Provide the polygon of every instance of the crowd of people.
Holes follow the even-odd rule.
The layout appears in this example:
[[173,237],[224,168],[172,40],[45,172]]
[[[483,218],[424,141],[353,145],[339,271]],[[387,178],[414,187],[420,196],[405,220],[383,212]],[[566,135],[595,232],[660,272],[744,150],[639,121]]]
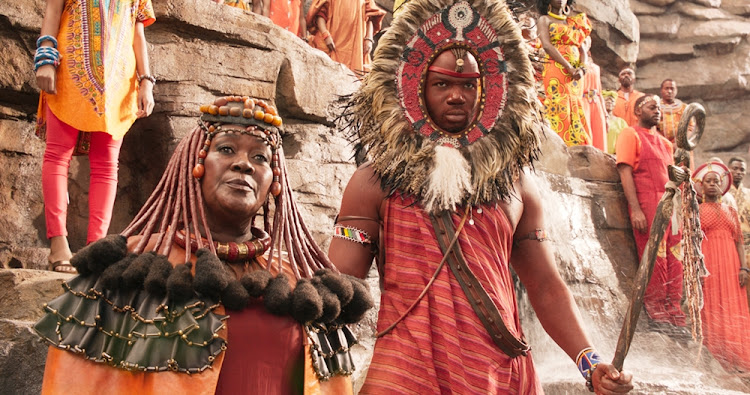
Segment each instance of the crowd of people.
[[301,0],[211,0],[217,3],[222,3],[256,13],[270,18],[274,24],[293,33],[313,47],[325,52],[334,60],[348,66],[357,76],[362,76],[369,71],[370,55],[374,45],[374,37],[381,29],[381,25],[385,12],[377,6],[373,0],[313,0],[305,12],[305,2]]
[[[134,13],[108,2],[82,1],[84,8],[64,7],[65,0],[49,0],[34,62],[41,94],[38,129],[48,142],[42,174],[48,235],[51,241],[50,269],[80,274],[64,283],[65,293],[49,303],[35,329],[50,344],[43,383],[45,393],[93,393],[105,386],[117,393],[352,393],[349,347],[357,341],[345,325],[358,322],[373,305],[364,279],[374,259],[380,272],[382,292],[374,354],[362,393],[538,393],[543,391],[520,322],[511,267],[521,281],[543,327],[576,365],[590,391],[623,394],[633,389],[632,376],[605,362],[586,333],[576,303],[558,271],[545,228],[542,199],[529,172],[540,151],[543,130],[550,126],[569,145],[591,144],[615,153],[639,256],[643,254],[658,202],[665,190],[677,126],[686,106],[676,98],[677,84],[669,78],[662,83],[661,97],[636,91],[634,69],[620,71],[618,92],[602,91],[598,68],[589,54],[591,23],[585,14],[571,12],[572,0],[538,1],[538,23],[495,0],[415,0],[401,11],[379,43],[390,50],[376,52],[376,67],[352,96],[339,125],[358,138],[356,158],[368,158],[354,173],[345,190],[328,255],[319,248],[304,223],[289,184],[281,138],[282,117],[270,102],[245,96],[226,96],[200,107],[199,125],[180,142],[153,194],[129,226],[118,235],[105,236],[111,218],[120,140],[135,119],[150,115],[154,102],[143,28],[155,21],[150,0],[141,0]],[[750,231],[750,190],[741,186],[747,163],[733,157],[728,167],[714,160],[697,168],[693,176],[702,201],[700,211],[707,276],[703,280],[702,326],[706,347],[731,371],[750,372],[750,345],[742,340],[750,330],[748,247]],[[357,72],[367,72],[373,38],[384,13],[371,1],[313,0],[305,19],[301,2],[224,0],[228,4],[265,15]],[[687,321],[681,305],[683,280],[679,230],[669,230],[660,250],[643,304],[655,330],[682,335]],[[65,203],[69,157],[80,149],[92,156],[89,245],[73,256],[66,242]],[[88,39],[102,31],[83,23],[81,13],[118,22],[128,45]],[[117,80],[96,68],[119,60]],[[114,59],[97,63],[97,53]],[[61,63],[61,51],[75,60]]]

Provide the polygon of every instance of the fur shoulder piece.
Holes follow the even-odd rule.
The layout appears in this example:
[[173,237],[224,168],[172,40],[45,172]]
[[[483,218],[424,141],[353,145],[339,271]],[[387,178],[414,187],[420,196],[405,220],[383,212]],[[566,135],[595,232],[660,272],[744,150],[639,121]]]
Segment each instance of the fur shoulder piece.
[[[541,108],[536,96],[532,68],[518,25],[505,1],[489,0],[412,0],[404,5],[401,12],[380,40],[372,67],[359,90],[350,98],[341,126],[356,140],[357,157],[369,160],[387,192],[399,191],[416,197],[428,212],[454,209],[456,205],[488,203],[508,198],[523,167],[531,165],[538,155],[543,123]],[[477,60],[481,73],[478,115],[468,128],[457,135],[449,135],[438,128],[430,118],[424,104],[423,89],[428,67],[439,53],[454,48],[469,51]]]

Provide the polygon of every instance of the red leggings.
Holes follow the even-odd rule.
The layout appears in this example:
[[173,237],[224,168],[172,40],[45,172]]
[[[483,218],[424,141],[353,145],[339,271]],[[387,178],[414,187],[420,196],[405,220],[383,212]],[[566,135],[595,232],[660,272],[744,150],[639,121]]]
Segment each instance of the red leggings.
[[[46,111],[47,139],[42,168],[42,185],[45,208],[45,215],[48,238],[59,236],[67,236],[66,222],[68,199],[68,176],[70,161],[77,142],[78,130],[61,121],[47,107]],[[116,194],[118,175],[118,161],[122,140],[113,140],[111,135],[101,132],[94,132],[91,137],[89,157],[90,165],[89,208],[89,218],[87,236],[87,244],[106,236],[112,216],[112,211]]]

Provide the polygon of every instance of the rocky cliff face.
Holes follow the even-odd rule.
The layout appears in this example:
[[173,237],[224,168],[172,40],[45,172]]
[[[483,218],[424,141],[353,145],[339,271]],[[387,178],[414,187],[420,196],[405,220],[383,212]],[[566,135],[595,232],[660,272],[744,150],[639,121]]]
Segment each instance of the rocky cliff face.
[[[121,156],[120,183],[111,232],[122,230],[151,192],[177,141],[194,127],[198,105],[224,94],[248,94],[276,103],[285,119],[284,144],[294,191],[318,240],[326,244],[344,185],[354,170],[346,138],[332,128],[331,102],[339,95],[351,93],[358,83],[350,72],[263,18],[204,0],[191,1],[162,0],[155,3],[158,22],[147,30],[153,72],[161,79],[155,90],[156,110],[150,118],[138,121],[126,137]],[[534,176],[545,202],[545,213],[561,273],[571,288],[594,341],[607,356],[612,354],[637,264],[624,198],[612,157],[585,146],[566,150],[557,136],[546,136],[544,153]],[[0,41],[9,61],[0,65],[0,177],[0,261],[4,267],[42,268],[47,254],[40,181],[41,156],[45,145],[32,134],[37,95],[30,63],[44,8],[44,0],[20,0],[0,3]],[[29,327],[41,314],[40,305],[62,291],[58,284],[66,275],[27,270],[0,270],[0,387],[12,393],[39,393],[46,346],[37,342]],[[684,346],[658,334],[639,332],[625,367],[636,374],[636,386],[642,392],[690,393],[748,389],[730,378],[703,352],[704,359],[694,365],[699,345]],[[595,21],[594,54],[605,70],[614,69],[604,77],[612,81],[620,66],[638,61],[638,25],[625,0],[579,0],[577,7],[588,12]],[[523,325],[533,347],[538,371],[548,393],[586,393],[574,365],[544,333],[520,288]],[[74,159],[71,169],[69,224],[73,246],[80,247],[85,239],[88,168],[85,158]],[[376,317],[374,313],[357,327],[363,345],[356,350],[360,368],[356,377],[359,383],[364,375]],[[741,17],[749,14],[744,0],[724,1],[721,10]],[[643,87],[652,86],[647,67],[663,63],[654,59],[639,70]],[[743,108],[717,102],[711,111]],[[746,32],[734,48],[747,48]],[[667,1],[659,7],[678,7],[681,2]],[[706,0],[704,7],[718,8]],[[698,54],[693,61],[703,62]]]
[[706,132],[696,154],[696,163],[702,163],[712,156],[718,156],[725,160],[734,155],[747,156],[750,139],[750,128],[745,120],[747,110],[750,106],[750,19],[750,2],[743,0],[631,0],[631,5],[640,23],[640,48],[637,60],[637,89],[657,94],[661,83],[666,78],[673,78],[678,84],[678,98],[686,102],[699,102],[705,106],[708,114]]

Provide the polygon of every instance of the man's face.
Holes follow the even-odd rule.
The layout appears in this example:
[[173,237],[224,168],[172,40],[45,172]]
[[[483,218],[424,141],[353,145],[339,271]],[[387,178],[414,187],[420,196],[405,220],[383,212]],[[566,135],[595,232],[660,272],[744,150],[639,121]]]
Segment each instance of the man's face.
[[658,125],[661,119],[661,114],[659,102],[658,100],[650,99],[646,99],[640,106],[636,108],[635,113],[639,120],[641,125],[650,128],[654,126]]
[[661,91],[661,97],[664,102],[668,104],[673,103],[677,93],[677,87],[675,81],[667,81],[662,84]]
[[743,179],[746,172],[746,163],[742,161],[738,161],[734,160],[736,161],[731,162],[729,167],[733,178],[733,182],[735,186],[741,185]]
[[632,86],[633,86],[636,76],[635,78],[635,73],[632,69],[628,68],[622,70],[619,74],[619,81],[622,87],[628,88]]
[[[467,128],[475,117],[477,105],[477,90],[479,82],[479,78],[466,78],[453,76],[430,70],[427,74],[424,91],[426,108],[432,121],[442,130],[452,133],[457,133]],[[452,71],[456,69],[456,59],[451,51],[446,50],[439,55],[430,66],[445,70]],[[479,73],[478,65],[472,55],[468,54],[463,58],[463,68],[462,73]]]

